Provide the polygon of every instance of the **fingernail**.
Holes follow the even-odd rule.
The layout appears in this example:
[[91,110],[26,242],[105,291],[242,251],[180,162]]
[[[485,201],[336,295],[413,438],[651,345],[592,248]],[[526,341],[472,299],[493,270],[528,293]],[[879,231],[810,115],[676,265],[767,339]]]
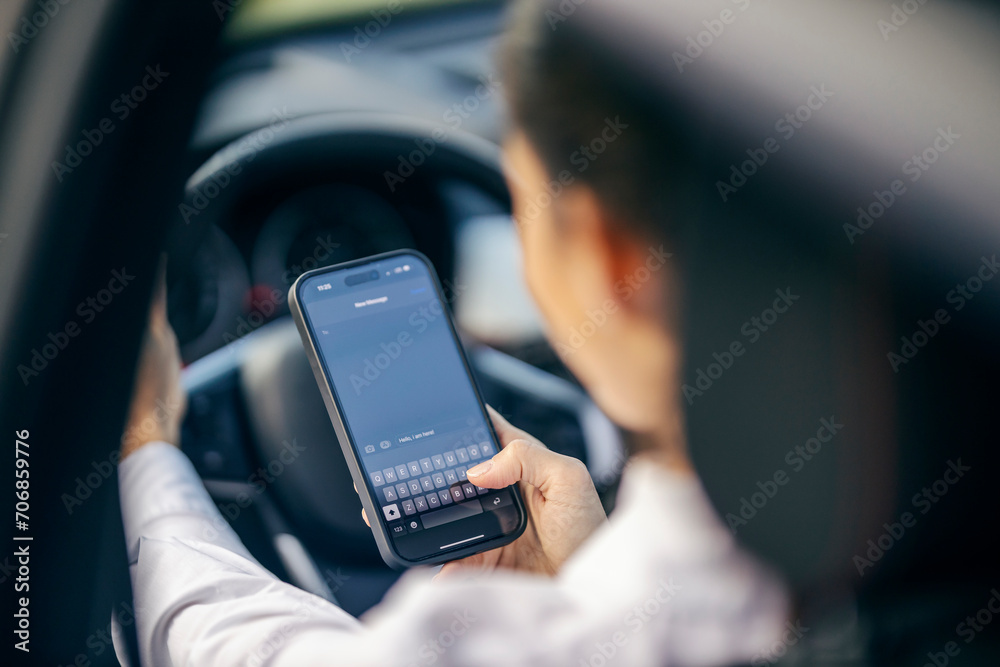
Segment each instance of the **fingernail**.
[[467,470],[467,475],[470,476],[477,477],[482,475],[489,471],[493,466],[493,460],[488,460]]

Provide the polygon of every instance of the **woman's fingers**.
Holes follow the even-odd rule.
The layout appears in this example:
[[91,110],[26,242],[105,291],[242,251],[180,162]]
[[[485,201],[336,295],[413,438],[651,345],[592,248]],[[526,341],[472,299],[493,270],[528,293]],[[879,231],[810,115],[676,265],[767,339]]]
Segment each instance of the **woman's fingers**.
[[519,438],[511,441],[497,454],[491,459],[471,468],[467,472],[468,479],[478,486],[488,488],[502,488],[517,482],[522,482],[535,487],[545,496],[552,487],[565,488],[577,485],[592,485],[585,466],[579,460],[552,452],[532,439],[528,440]]

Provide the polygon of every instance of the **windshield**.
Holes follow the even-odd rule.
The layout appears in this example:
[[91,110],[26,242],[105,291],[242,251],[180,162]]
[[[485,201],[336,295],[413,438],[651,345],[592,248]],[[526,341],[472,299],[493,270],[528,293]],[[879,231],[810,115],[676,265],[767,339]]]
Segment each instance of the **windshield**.
[[230,40],[236,41],[269,36],[289,31],[305,29],[328,24],[357,22],[373,20],[384,26],[396,16],[412,11],[453,5],[474,4],[484,4],[492,0],[242,0],[219,0],[216,5],[222,7],[221,19],[231,12],[228,34]]

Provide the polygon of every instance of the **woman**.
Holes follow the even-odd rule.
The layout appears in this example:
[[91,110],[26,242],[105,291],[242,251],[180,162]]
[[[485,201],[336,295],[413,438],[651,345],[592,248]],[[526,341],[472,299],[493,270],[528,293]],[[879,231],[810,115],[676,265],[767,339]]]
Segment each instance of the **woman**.
[[[755,661],[783,632],[787,610],[782,586],[738,547],[709,504],[688,462],[681,399],[679,317],[683,270],[672,260],[672,219],[685,205],[674,195],[685,178],[661,156],[672,147],[640,93],[619,84],[615,73],[589,66],[590,51],[565,24],[553,31],[540,4],[530,0],[518,4],[504,51],[505,82],[513,125],[503,150],[523,251],[525,277],[545,322],[550,341],[606,414],[632,435],[633,453],[624,473],[615,514],[607,520],[589,476],[580,462],[554,453],[491,411],[504,450],[467,473],[477,485],[494,489],[520,482],[531,526],[519,540],[503,548],[446,565],[433,582],[428,572],[411,571],[361,623],[328,603],[285,584],[258,565],[231,531],[216,532],[218,515],[189,462],[178,449],[179,410],[146,443],[130,442],[123,452],[120,480],[142,658],[149,665],[308,664],[392,665],[427,664],[485,665],[724,664]],[[130,429],[155,415],[159,402],[181,403],[176,342],[167,322],[162,297],[155,308],[130,417]]]

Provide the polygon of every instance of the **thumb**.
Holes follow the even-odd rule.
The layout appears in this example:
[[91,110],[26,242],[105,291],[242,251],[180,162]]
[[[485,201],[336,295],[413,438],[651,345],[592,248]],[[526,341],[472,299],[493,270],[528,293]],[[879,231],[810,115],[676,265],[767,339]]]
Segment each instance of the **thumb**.
[[497,454],[491,459],[469,469],[467,475],[470,481],[478,486],[486,488],[502,488],[517,482],[522,482],[535,487],[545,496],[548,489],[567,483],[572,484],[589,478],[586,468],[579,460],[555,453],[542,446],[524,439],[516,439],[511,441]]

